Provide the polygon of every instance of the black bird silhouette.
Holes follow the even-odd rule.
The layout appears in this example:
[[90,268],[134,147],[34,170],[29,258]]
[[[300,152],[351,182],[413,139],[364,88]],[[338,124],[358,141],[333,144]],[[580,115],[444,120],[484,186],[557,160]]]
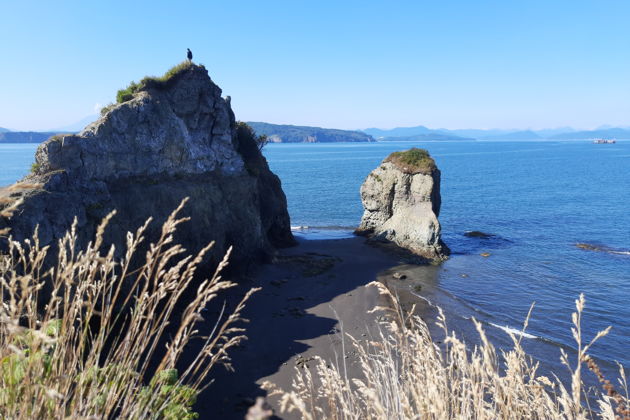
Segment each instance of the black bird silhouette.
[[188,47],[187,49],[187,57],[189,61],[192,61],[193,57],[193,55],[190,49]]

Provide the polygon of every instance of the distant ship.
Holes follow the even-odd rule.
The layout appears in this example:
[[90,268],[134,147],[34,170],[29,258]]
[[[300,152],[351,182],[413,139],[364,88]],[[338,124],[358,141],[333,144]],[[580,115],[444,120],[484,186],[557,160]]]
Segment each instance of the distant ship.
[[599,139],[594,139],[593,142],[595,144],[615,144],[617,140],[613,139],[605,139],[601,138]]

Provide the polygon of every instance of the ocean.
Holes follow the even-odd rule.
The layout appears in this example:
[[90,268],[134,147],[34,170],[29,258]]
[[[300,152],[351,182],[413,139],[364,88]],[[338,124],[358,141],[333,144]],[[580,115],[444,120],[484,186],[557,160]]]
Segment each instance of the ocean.
[[[630,193],[630,141],[598,146],[587,141],[533,141],[523,142],[475,141],[451,142],[442,141],[315,144],[268,144],[264,151],[272,170],[279,176],[288,200],[291,222],[306,237],[342,237],[358,226],[362,213],[359,189],[366,176],[391,152],[416,146],[428,149],[441,171],[442,208],[439,219],[442,227],[443,239],[453,252],[449,259],[441,265],[434,280],[423,286],[422,295],[445,308],[450,316],[464,321],[473,317],[481,321],[490,335],[504,345],[509,343],[508,331],[520,331],[531,304],[535,305],[524,339],[525,348],[550,367],[559,368],[560,347],[568,350],[576,348],[571,333],[571,316],[580,293],[585,293],[586,301],[583,330],[588,339],[611,324],[614,329],[593,347],[591,353],[606,365],[608,371],[614,370],[616,360],[630,370]],[[470,238],[463,234],[468,231],[481,231],[494,235],[491,239]],[[601,252],[578,248],[577,243],[587,243],[600,248]]]
[[[348,237],[359,223],[362,213],[359,188],[366,176],[391,152],[416,146],[428,149],[442,172],[442,206],[440,218],[444,240],[453,253],[437,270],[431,281],[423,285],[421,297],[445,308],[456,324],[474,317],[482,322],[490,335],[501,343],[510,341],[505,331],[519,331],[531,305],[536,303],[524,340],[525,347],[548,366],[559,367],[560,347],[569,350],[576,347],[571,334],[571,315],[580,292],[585,294],[587,303],[583,321],[583,333],[588,339],[611,324],[614,329],[593,347],[591,353],[612,370],[616,360],[630,370],[630,179],[630,142],[619,141],[615,144],[598,145],[585,141],[530,141],[526,142],[474,141],[450,141],[311,144],[268,144],[264,151],[272,170],[280,177],[288,202],[291,221],[297,232],[307,239]],[[10,184],[29,172],[37,144],[0,144],[0,185]],[[469,238],[463,233],[475,230],[495,235],[489,239]],[[587,250],[576,247],[577,243],[588,243],[600,250]]]

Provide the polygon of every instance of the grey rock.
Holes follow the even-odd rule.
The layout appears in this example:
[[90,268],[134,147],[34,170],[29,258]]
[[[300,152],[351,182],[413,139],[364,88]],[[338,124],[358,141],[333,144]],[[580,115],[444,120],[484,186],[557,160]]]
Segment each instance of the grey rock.
[[441,204],[440,189],[440,171],[436,168],[429,173],[415,173],[386,159],[369,174],[361,187],[361,199],[365,210],[356,233],[368,236],[374,241],[394,244],[430,261],[442,261],[448,253],[448,249],[441,240],[441,228],[438,219]]
[[191,197],[182,214],[192,219],[179,227],[176,238],[189,252],[194,253],[210,242],[216,241],[210,260],[215,264],[230,246],[234,247],[231,266],[269,259],[276,247],[293,245],[285,197],[278,177],[271,172],[250,131],[236,123],[229,101],[221,97],[221,89],[212,82],[204,66],[190,65],[162,84],[148,84],[128,101],[114,106],[103,116],[76,135],[55,136],[40,145],[36,153],[36,172],[23,179],[22,183],[41,184],[41,188],[23,190],[20,194],[24,201],[12,218],[0,218],[0,229],[8,227],[15,239],[22,240],[31,237],[37,224],[41,243],[54,245],[77,217],[80,244],[92,239],[99,221],[113,209],[118,211],[107,231],[107,241],[123,248],[126,232],[136,230],[149,216],[154,218],[147,240],[156,240],[161,224],[185,197]]

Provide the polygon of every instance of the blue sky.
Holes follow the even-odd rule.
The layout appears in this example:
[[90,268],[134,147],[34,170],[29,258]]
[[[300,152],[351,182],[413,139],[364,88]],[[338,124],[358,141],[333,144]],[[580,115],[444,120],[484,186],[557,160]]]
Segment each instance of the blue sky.
[[580,128],[592,128],[602,124],[630,125],[630,1],[358,1],[351,0],[287,1],[60,1],[0,0],[0,128],[43,130],[67,125],[94,113],[94,108],[114,101],[116,90],[146,75],[158,75],[184,59],[187,46],[193,50],[197,62],[205,64],[215,82],[230,96],[238,119],[341,128],[393,127],[423,124],[433,128],[541,128],[571,125]]

